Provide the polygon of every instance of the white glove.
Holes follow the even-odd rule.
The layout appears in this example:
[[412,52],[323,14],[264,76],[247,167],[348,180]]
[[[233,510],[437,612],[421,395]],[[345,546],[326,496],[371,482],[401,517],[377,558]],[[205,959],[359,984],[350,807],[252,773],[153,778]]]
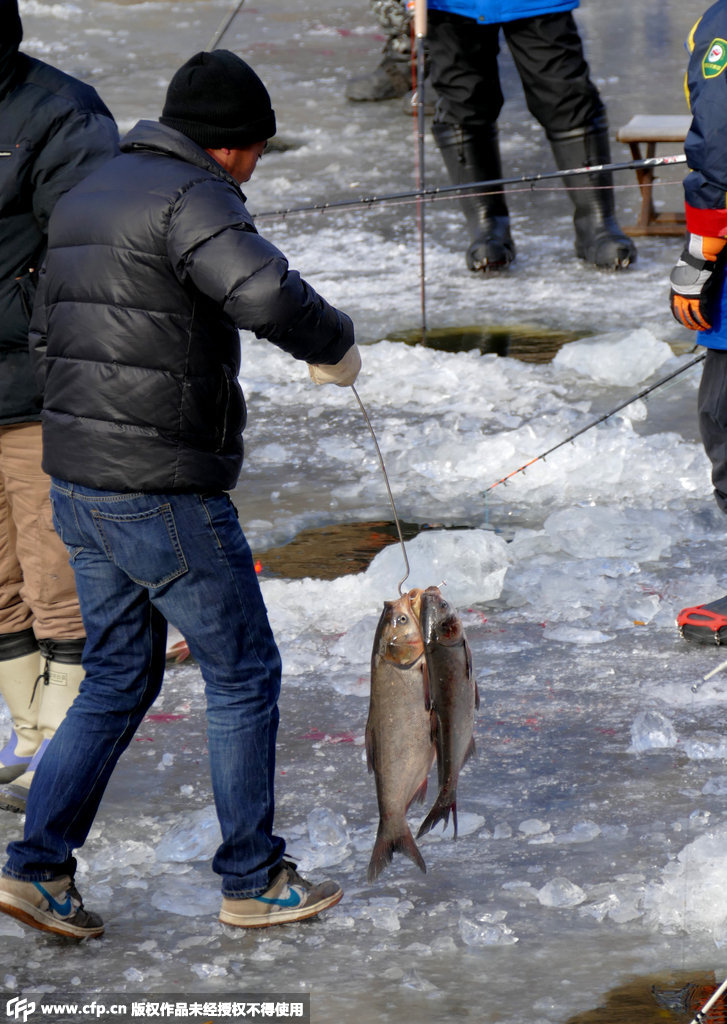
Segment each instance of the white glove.
[[342,387],[352,385],[355,381],[361,368],[361,356],[357,345],[353,344],[340,361],[334,364],[308,364],[309,372],[312,382],[318,385],[332,383]]

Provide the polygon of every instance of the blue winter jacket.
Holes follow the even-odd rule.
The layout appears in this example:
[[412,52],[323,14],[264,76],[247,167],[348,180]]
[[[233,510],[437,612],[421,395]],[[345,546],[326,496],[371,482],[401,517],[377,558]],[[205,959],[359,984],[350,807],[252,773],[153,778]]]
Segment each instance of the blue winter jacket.
[[[708,9],[693,27],[686,43],[690,57],[686,84],[692,119],[684,146],[690,172],[684,179],[686,228],[694,234],[713,237],[727,237],[727,0],[720,0]],[[721,259],[719,286],[712,311],[712,329],[698,332],[698,344],[727,351],[727,264]]]
[[428,0],[428,9],[433,10],[444,11],[472,18],[483,24],[494,24],[511,21],[518,19],[572,10],[579,5],[580,0]]
[[708,9],[693,28],[687,41],[690,58],[687,77],[687,86],[692,122],[685,141],[685,150],[690,171],[685,179],[686,225],[689,232],[712,237],[725,237],[727,233],[727,41],[727,0],[720,0]]

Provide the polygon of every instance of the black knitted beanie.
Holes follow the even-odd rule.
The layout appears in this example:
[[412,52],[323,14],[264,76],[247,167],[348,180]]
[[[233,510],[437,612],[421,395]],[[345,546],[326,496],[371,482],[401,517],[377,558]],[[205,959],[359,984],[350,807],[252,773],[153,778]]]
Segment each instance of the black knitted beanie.
[[242,148],[270,138],[276,133],[275,116],[267,90],[256,72],[242,59],[228,50],[196,53],[174,75],[169,85],[160,122],[177,130],[205,149],[227,148]]

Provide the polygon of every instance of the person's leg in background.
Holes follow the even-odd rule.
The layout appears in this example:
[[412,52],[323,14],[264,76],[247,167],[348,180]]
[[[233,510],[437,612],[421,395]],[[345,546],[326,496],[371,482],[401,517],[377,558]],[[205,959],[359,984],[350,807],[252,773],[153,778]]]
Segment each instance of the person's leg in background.
[[378,102],[405,96],[412,88],[410,19],[402,0],[371,0],[370,5],[386,37],[381,60],[374,70],[350,79],[344,92],[348,100],[359,102]]
[[0,796],[0,804],[22,811],[38,763],[49,741],[77,694],[84,673],[81,663],[85,634],[67,552],[53,526],[49,496],[50,480],[41,468],[42,442],[40,423],[27,423],[0,429],[0,691],[8,706],[14,723],[11,738],[0,753],[0,782],[12,784]]
[[[521,19],[503,24],[503,31],[522,82],[529,110],[545,129],[557,166],[561,169],[608,164],[611,160],[607,114],[598,90],[591,80],[579,33],[571,11]],[[636,247],[620,228],[616,220],[612,174],[606,170],[579,177],[563,179],[574,208],[575,247],[578,257],[601,268],[618,269],[626,267],[636,259]]]
[[[435,11],[429,13],[429,48],[432,84],[437,98],[432,133],[453,184],[500,179],[502,175],[497,122],[503,103],[497,61],[499,50],[499,25],[478,25],[472,18]],[[508,210],[502,188],[496,188],[483,195],[469,196],[457,200],[466,219],[470,241],[465,260],[469,269],[476,272],[505,269],[515,257],[515,247],[511,237]]]

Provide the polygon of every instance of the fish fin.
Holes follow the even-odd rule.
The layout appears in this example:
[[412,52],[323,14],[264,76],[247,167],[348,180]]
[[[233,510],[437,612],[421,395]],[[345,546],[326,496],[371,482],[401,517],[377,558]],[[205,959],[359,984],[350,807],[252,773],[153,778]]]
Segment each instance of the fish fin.
[[430,710],[430,735],[432,743],[436,744],[436,740],[438,731],[438,717],[433,706]]
[[465,753],[462,763],[463,765],[472,757],[476,755],[476,747],[474,737],[470,739],[470,743]]
[[373,731],[367,727],[365,734],[365,745],[368,771],[370,772],[374,771],[375,757],[375,743]]
[[441,789],[434,804],[421,824],[417,833],[417,838],[420,838],[431,830],[434,825],[443,820],[445,828],[449,820],[450,812],[453,812],[453,822],[456,836],[456,792],[450,800],[447,794]]
[[480,705],[480,699],[479,692],[476,680],[474,677],[474,672],[471,648],[465,638],[466,664],[467,677],[472,678],[474,689],[475,709],[479,709]]
[[440,792],[445,783],[445,775],[443,763],[441,756],[439,738],[439,719],[433,706],[430,711],[430,731],[431,741],[433,746],[437,764],[437,779]]
[[423,873],[426,873],[426,865],[407,824],[404,821],[404,830],[393,837],[387,834],[380,824],[367,872],[367,880],[370,884],[375,881],[385,866],[391,863],[394,852],[399,852],[405,855],[417,865]]
[[423,685],[424,705],[426,710],[430,710],[432,705],[431,700],[431,695],[429,681],[429,673],[425,661],[422,662],[422,679]]
[[407,811],[413,803],[422,803],[426,796],[428,781],[426,775],[422,781],[422,782],[413,795],[407,806]]

